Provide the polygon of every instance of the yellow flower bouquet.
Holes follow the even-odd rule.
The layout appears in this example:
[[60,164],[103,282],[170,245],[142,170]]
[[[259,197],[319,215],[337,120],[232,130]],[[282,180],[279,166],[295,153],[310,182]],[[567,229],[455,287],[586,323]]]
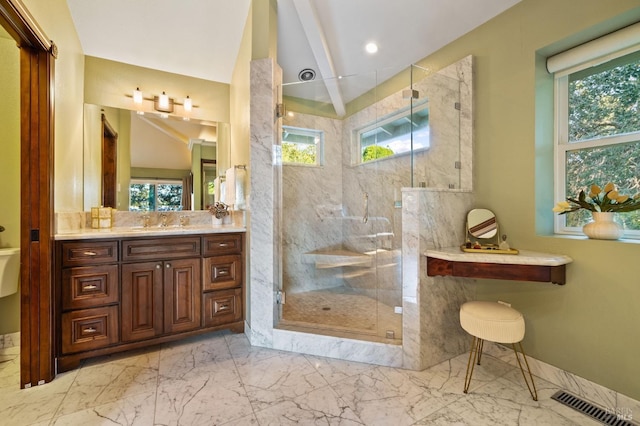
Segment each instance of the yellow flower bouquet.
[[609,183],[602,189],[597,185],[590,186],[590,192],[587,196],[584,190],[581,190],[577,199],[567,197],[566,201],[558,202],[552,211],[560,214],[564,214],[582,209],[588,210],[592,212],[628,212],[640,209],[640,192],[632,197],[620,194],[613,183]]

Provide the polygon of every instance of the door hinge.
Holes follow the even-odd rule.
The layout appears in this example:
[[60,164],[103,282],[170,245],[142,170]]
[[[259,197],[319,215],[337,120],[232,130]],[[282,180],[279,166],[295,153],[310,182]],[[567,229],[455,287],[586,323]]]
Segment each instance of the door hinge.
[[461,110],[461,103],[459,102],[455,102],[454,104],[454,108],[457,110]]
[[280,290],[279,289],[276,293],[276,304],[279,304],[284,305],[286,302],[286,295],[284,291]]
[[462,168],[461,163],[460,161],[456,161],[454,165],[455,169],[460,169]]

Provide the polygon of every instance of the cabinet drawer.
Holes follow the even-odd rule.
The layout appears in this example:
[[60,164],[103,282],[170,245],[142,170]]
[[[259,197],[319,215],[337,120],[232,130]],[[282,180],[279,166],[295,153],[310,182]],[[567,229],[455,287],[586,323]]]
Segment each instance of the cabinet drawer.
[[238,287],[242,285],[242,258],[238,255],[231,255],[227,256],[220,256],[204,258],[204,280],[203,287],[205,291],[210,290],[217,290]]
[[232,289],[230,290],[225,290],[203,293],[204,315],[204,326],[216,326],[239,321],[243,319],[242,289]]
[[163,260],[192,257],[200,257],[201,252],[200,241],[200,237],[183,237],[179,238],[134,239],[122,241],[122,261],[153,260]]
[[62,273],[62,301],[64,310],[93,307],[119,302],[118,279],[118,265],[98,265],[100,266],[83,267],[79,267],[64,269]]
[[242,251],[242,234],[218,234],[216,235],[210,235],[203,238],[204,243],[203,252],[203,256],[211,256],[227,254],[240,254]]
[[106,307],[78,310],[62,314],[62,353],[70,353],[101,348],[118,343],[118,311],[117,306],[110,306]]
[[76,266],[91,265],[109,263],[114,263],[118,261],[118,245],[117,241],[98,241],[94,242],[66,242],[61,244],[62,253],[62,266]]

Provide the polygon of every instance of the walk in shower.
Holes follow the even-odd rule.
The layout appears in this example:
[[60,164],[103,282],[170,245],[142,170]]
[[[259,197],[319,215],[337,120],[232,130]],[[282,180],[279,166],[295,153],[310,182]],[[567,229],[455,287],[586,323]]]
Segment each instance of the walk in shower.
[[280,87],[284,108],[279,108],[281,135],[279,154],[281,161],[281,277],[276,328],[401,345],[403,335],[402,188],[417,187],[456,189],[461,188],[461,164],[470,153],[461,149],[461,88],[464,83],[460,67],[453,65],[437,74],[415,65],[397,73],[386,70],[329,80],[287,83]]

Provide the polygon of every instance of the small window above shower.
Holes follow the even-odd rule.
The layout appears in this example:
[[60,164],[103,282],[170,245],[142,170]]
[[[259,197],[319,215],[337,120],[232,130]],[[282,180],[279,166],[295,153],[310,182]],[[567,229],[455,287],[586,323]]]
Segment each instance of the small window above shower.
[[356,130],[356,138],[359,154],[355,159],[355,164],[378,160],[384,158],[428,149],[430,145],[429,111],[426,99],[409,107],[398,110],[384,118]]
[[282,126],[282,160],[283,164],[288,164],[314,166],[322,166],[324,163],[324,132],[320,130],[302,128],[287,126]]

